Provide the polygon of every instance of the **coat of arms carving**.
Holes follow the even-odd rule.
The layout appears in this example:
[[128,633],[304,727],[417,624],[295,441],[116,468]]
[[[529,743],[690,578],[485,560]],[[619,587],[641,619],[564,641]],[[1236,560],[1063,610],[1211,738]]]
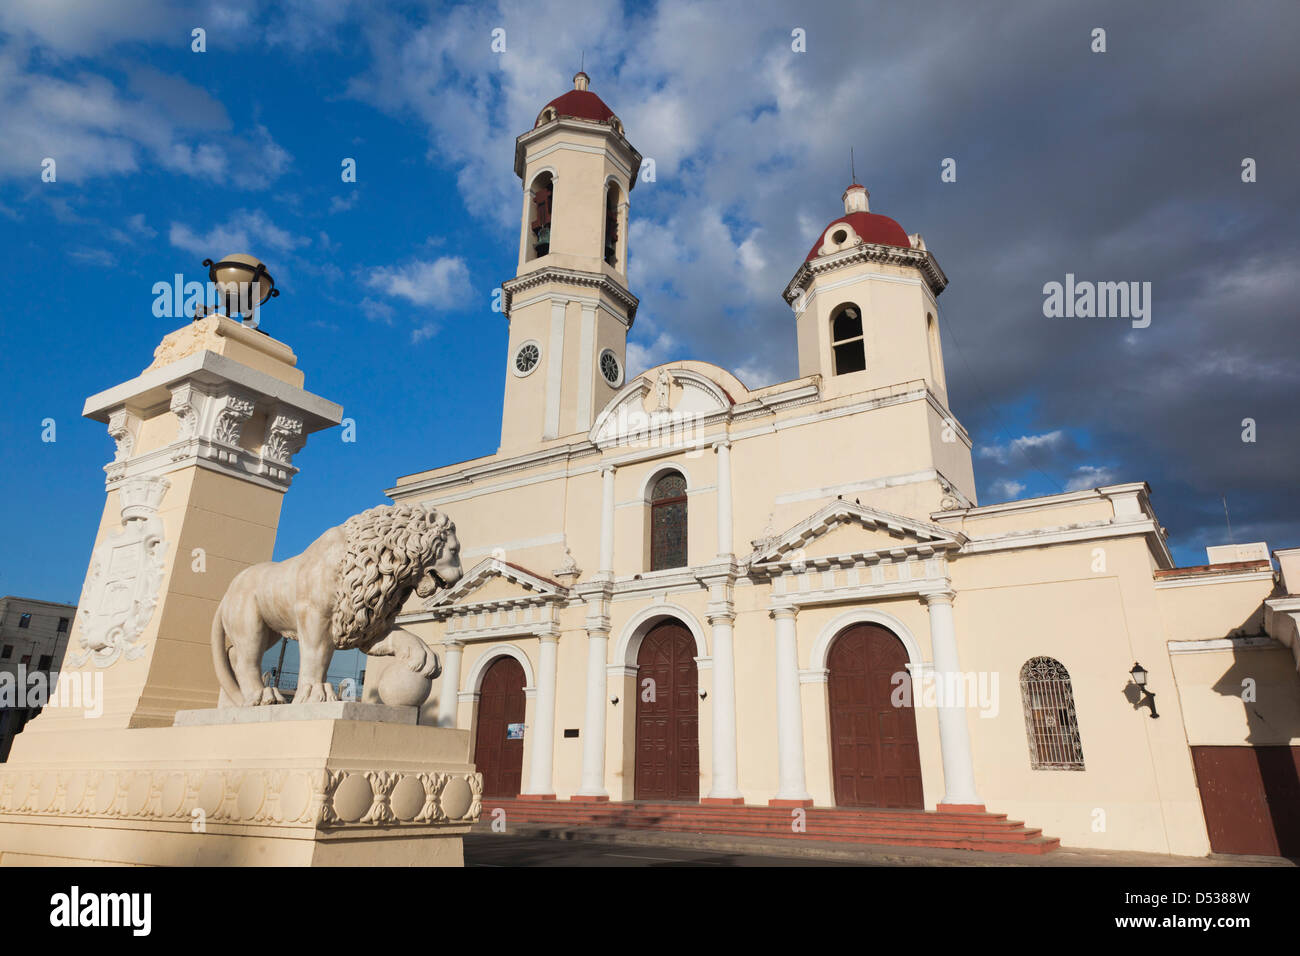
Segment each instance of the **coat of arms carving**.
[[135,643],[151,619],[158,601],[167,551],[163,523],[156,513],[171,482],[160,476],[139,476],[123,480],[118,488],[123,528],[109,535],[95,548],[79,604],[78,615],[80,653],[68,653],[71,666],[79,667],[91,660],[96,667],[108,667],[124,656],[129,660],[141,657],[146,647]]

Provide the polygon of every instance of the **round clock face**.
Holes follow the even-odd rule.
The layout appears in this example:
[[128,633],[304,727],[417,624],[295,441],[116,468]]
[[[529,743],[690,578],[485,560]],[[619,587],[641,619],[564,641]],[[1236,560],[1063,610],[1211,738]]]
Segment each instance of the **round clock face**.
[[611,350],[606,350],[600,355],[599,364],[602,375],[611,386],[617,385],[621,379],[622,371],[617,358]]
[[540,351],[537,345],[533,343],[525,343],[517,352],[514,361],[515,369],[518,375],[525,375],[531,372],[537,365],[540,358]]

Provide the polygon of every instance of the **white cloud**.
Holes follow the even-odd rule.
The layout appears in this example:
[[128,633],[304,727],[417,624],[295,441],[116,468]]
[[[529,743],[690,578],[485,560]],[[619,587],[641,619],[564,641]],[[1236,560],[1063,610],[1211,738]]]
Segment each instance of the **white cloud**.
[[379,267],[372,270],[365,280],[366,286],[385,295],[401,298],[417,305],[446,309],[463,305],[472,294],[467,264],[459,257],[442,257],[432,261],[416,260],[399,266]]
[[989,487],[989,493],[995,499],[1002,501],[1015,500],[1027,486],[1023,483],[1012,479],[1000,478],[991,483]]
[[387,304],[366,296],[360,303],[360,310],[369,320],[392,324],[394,313],[393,308]]
[[1005,444],[981,444],[977,450],[978,457],[992,459],[1004,464],[1013,461],[1033,458],[1037,452],[1052,452],[1061,448],[1065,443],[1065,434],[1061,429],[1036,435],[1026,435],[1016,438]]
[[[310,238],[297,236],[277,226],[260,210],[236,210],[226,222],[209,227],[206,232],[200,232],[183,223],[171,222],[168,241],[174,246],[207,258],[213,258],[236,253],[248,253],[265,260],[267,251],[286,254],[312,243]],[[271,267],[272,276],[276,275],[276,269]]]
[[1115,473],[1111,468],[1100,466],[1085,465],[1077,467],[1075,474],[1068,481],[1065,487],[1065,492],[1087,490],[1107,485],[1115,482]]

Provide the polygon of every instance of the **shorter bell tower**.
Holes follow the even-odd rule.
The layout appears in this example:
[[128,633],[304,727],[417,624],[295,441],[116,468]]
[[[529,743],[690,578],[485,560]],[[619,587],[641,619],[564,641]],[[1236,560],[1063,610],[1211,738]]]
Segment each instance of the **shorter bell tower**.
[[870,212],[868,190],[854,182],[842,194],[844,213],[822,231],[783,295],[794,312],[797,328],[799,375],[821,374],[826,395],[849,394],[923,379],[946,406],[946,381],[938,323],[937,297],[947,285],[947,279],[919,234],[909,236],[893,218]]
[[578,72],[572,89],[544,106],[532,129],[516,138],[515,171],[524,185],[517,275],[503,284],[504,307],[510,326],[500,451],[523,452],[541,443],[588,431],[598,411],[624,382],[626,342],[639,301],[627,290],[627,252],[628,198],[638,175],[641,157],[625,137],[621,121],[590,88],[587,74]]

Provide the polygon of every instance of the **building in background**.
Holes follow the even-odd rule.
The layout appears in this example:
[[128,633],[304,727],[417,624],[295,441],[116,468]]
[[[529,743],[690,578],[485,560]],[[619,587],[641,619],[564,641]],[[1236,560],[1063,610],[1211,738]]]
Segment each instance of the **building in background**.
[[[64,658],[76,606],[11,596],[0,597],[0,673],[8,673],[17,685],[21,673],[25,676],[37,671],[49,674],[57,672]],[[13,738],[40,709],[20,706],[0,706],[0,762],[7,758]]]

